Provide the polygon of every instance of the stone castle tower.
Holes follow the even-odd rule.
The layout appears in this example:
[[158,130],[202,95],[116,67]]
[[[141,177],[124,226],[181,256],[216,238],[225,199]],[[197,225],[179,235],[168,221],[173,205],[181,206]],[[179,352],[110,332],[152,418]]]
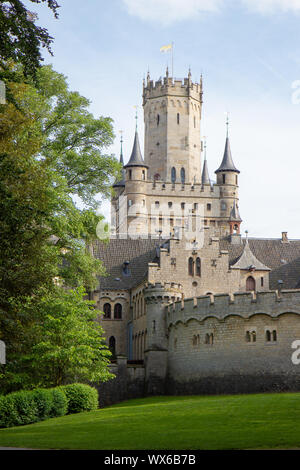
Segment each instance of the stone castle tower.
[[[190,70],[185,80],[175,80],[169,77],[168,68],[165,77],[157,82],[151,81],[149,72],[143,84],[143,98],[145,133],[144,159],[140,147],[138,134],[136,130],[132,153],[128,162],[123,168],[121,181],[114,183],[114,195],[112,199],[112,223],[117,237],[125,238],[129,235],[135,238],[150,236],[155,237],[168,237],[178,230],[182,230],[190,224],[196,231],[196,216],[200,216],[204,225],[212,228],[217,236],[231,236],[236,243],[240,243],[240,229],[241,219],[238,206],[238,179],[239,171],[234,165],[230,147],[228,128],[223,159],[220,167],[216,170],[217,180],[214,185],[210,180],[206,155],[206,145],[203,149],[201,135],[201,119],[203,99],[202,77],[199,83],[193,83]],[[121,162],[123,165],[123,149],[121,149]],[[203,165],[201,157],[204,149],[205,150]]]

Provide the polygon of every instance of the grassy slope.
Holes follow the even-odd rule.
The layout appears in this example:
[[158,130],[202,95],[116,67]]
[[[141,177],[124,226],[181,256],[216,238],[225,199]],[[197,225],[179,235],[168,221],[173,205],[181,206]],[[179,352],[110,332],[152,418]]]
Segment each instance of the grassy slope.
[[289,448],[300,447],[300,393],[244,395],[203,397],[160,397],[132,400],[97,411],[57,418],[27,426],[0,430],[0,446],[39,448],[72,449],[189,449],[233,449],[285,447]]

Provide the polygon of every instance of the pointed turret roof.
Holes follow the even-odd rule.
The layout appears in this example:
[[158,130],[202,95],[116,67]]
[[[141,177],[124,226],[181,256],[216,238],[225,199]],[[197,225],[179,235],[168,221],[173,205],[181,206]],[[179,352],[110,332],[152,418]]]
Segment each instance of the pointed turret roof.
[[236,203],[236,200],[234,200],[234,204],[230,214],[230,221],[236,221],[241,222],[242,220],[240,216],[238,207]]
[[258,260],[252,252],[249,245],[247,237],[243,253],[242,254],[237,262],[233,265],[230,267],[233,269],[250,270],[248,269],[254,268],[259,271],[270,271],[272,270]]
[[202,185],[210,185],[210,181],[208,167],[207,161],[206,146],[206,142],[205,140],[204,151],[204,162],[203,166],[202,175],[201,181]]
[[120,158],[120,162],[122,165],[121,176],[121,180],[117,182],[112,186],[114,187],[121,187],[125,186],[125,171],[124,166],[123,149],[123,138],[121,138],[121,145]]
[[131,156],[128,162],[124,167],[125,168],[133,166],[140,166],[148,168],[145,164],[143,159],[142,156],[140,147],[138,133],[136,129],[133,149],[131,155]]
[[240,172],[235,166],[233,162],[231,151],[229,138],[227,134],[224,154],[222,162],[220,166],[216,171],[215,173],[217,173],[225,171],[232,171],[237,173],[241,173]]

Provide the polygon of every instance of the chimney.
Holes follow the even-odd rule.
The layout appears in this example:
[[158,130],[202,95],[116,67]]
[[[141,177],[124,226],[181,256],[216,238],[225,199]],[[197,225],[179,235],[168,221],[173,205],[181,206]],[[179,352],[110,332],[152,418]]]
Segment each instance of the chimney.
[[282,232],[282,237],[281,242],[284,243],[289,243],[288,236],[288,232]]

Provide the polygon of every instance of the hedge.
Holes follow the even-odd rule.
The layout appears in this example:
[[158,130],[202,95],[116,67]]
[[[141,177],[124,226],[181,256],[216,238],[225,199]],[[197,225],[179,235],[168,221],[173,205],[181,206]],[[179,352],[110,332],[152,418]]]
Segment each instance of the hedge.
[[88,385],[82,384],[72,384],[68,385],[59,387],[65,394],[68,400],[68,414],[76,413],[86,411],[96,410],[98,407],[98,392],[95,388]]
[[96,389],[90,386],[82,384],[71,384],[64,386],[58,387],[51,389],[36,389],[32,391],[24,391],[16,392],[6,395],[0,395],[0,428],[29,424],[47,419],[53,417],[58,417],[68,414],[94,410],[98,408],[98,393]]

